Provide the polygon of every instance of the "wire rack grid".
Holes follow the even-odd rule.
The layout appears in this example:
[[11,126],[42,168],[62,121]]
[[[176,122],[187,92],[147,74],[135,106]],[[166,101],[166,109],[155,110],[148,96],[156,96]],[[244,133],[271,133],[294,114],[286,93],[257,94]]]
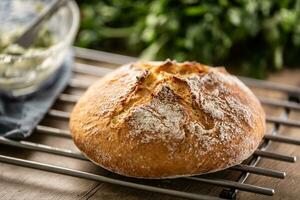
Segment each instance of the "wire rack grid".
[[[179,178],[190,182],[203,183],[223,188],[217,196],[179,190],[164,185],[164,186],[149,184],[147,180],[142,181],[119,176],[114,176],[92,173],[47,163],[33,161],[28,159],[23,159],[13,156],[9,156],[0,153],[0,162],[61,174],[90,180],[108,183],[126,187],[178,197],[189,199],[235,199],[238,191],[245,191],[259,194],[272,196],[276,191],[272,188],[248,184],[246,182],[250,174],[255,174],[261,176],[267,176],[276,179],[283,179],[287,176],[284,170],[276,170],[257,166],[261,159],[271,159],[284,162],[296,163],[296,157],[267,150],[272,141],[289,144],[300,145],[300,139],[277,133],[281,126],[288,126],[300,128],[300,122],[289,118],[290,111],[300,111],[300,106],[299,102],[300,90],[298,87],[251,79],[243,77],[239,77],[243,82],[249,86],[261,89],[277,91],[284,94],[285,99],[276,99],[259,96],[259,99],[263,105],[271,106],[277,108],[284,108],[279,116],[267,116],[266,121],[272,126],[266,134],[263,141],[259,147],[249,159],[241,164],[230,168],[224,171],[231,171],[236,174],[235,180],[231,180],[209,176],[196,176]],[[99,51],[75,48],[77,61],[73,69],[75,76],[69,82],[68,87],[77,90],[81,90],[81,92],[74,94],[67,93],[67,89],[58,97],[57,102],[63,102],[74,106],[81,93],[93,82],[88,79],[81,79],[81,75],[89,77],[99,78],[113,70],[114,66],[137,60],[136,58]],[[39,143],[32,142],[27,140],[21,141],[14,141],[0,136],[0,144],[8,146],[62,156],[89,162],[79,151],[73,151],[69,149],[65,149]],[[36,132],[43,133],[53,136],[71,139],[69,130],[43,124],[39,124],[36,128]],[[62,109],[57,109],[55,106],[48,111],[46,118],[50,117],[67,121],[69,117],[69,112]],[[107,66],[101,66],[102,63],[110,64]],[[170,182],[176,182],[177,179],[175,179]]]

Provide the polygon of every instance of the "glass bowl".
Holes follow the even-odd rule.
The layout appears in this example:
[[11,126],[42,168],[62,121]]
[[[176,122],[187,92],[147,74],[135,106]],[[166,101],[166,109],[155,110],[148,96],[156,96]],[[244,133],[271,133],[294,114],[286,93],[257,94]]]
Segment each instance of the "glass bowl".
[[55,41],[53,45],[47,48],[36,51],[29,54],[17,55],[0,54],[0,90],[2,94],[15,97],[20,96],[27,95],[36,91],[49,81],[53,77],[55,73],[62,64],[65,58],[69,52],[75,38],[79,24],[79,8],[73,0],[69,0],[66,4],[49,19],[45,24],[47,28],[52,34]]

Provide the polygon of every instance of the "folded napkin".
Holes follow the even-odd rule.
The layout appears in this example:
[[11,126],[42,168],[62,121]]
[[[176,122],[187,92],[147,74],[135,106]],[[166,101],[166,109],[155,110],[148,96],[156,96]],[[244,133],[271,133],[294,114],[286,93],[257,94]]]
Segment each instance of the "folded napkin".
[[0,136],[2,136],[13,139],[23,139],[31,135],[31,134],[40,121],[41,121],[48,110],[53,104],[58,96],[64,89],[68,82],[71,77],[73,62],[73,56],[70,52],[66,58],[64,62],[62,67],[57,71],[51,81],[45,85],[36,93],[25,98],[12,99],[7,97],[0,97]]

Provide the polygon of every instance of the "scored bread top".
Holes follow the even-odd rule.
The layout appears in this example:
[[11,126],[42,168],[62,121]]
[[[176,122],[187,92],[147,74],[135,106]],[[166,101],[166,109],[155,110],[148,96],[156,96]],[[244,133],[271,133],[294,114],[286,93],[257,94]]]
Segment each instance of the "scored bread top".
[[74,141],[80,150],[95,163],[111,171],[128,176],[147,178],[156,178],[173,177],[206,173],[223,169],[240,163],[253,153],[263,136],[265,129],[265,115],[259,102],[250,90],[235,77],[227,73],[224,68],[213,68],[194,62],[179,63],[168,60],[164,62],[138,62],[125,65],[92,85],[79,101],[71,114],[70,126]]

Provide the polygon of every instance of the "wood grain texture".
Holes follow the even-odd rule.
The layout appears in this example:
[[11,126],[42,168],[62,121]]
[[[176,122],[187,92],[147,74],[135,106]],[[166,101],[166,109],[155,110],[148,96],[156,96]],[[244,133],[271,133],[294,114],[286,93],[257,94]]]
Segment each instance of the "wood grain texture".
[[[78,199],[129,200],[152,199],[179,199],[170,196],[162,195],[116,186],[109,184],[96,182],[37,170],[0,163],[0,199]],[[238,192],[238,199],[297,199],[300,194],[300,162],[293,164],[270,160],[263,159],[259,166],[273,169],[284,170],[288,173],[285,180],[264,177],[264,176],[251,175],[246,183],[275,188],[276,194],[272,197],[243,192]],[[20,158],[28,159],[86,171],[99,174],[103,174],[111,176],[116,176],[100,168],[89,162],[42,153],[13,148],[4,145],[0,145],[0,154],[14,156]],[[172,181],[146,181],[152,185],[167,186],[171,188],[205,194],[217,195],[222,189],[221,187],[214,187],[210,185],[181,180],[176,180]],[[67,149],[77,150],[70,139],[65,139],[48,135],[49,134],[36,132],[28,139],[31,141]],[[295,85],[299,84],[300,70],[291,71],[287,70],[269,77],[271,80]],[[270,150],[300,157],[300,148],[293,145],[274,143],[270,146]],[[41,123],[44,125],[48,125],[66,129],[69,126],[66,120],[49,117]],[[213,175],[222,178],[227,178],[233,180],[240,173],[227,170]],[[282,127],[279,133],[300,137],[300,130],[295,128]],[[270,91],[256,89],[255,91],[258,95],[280,98],[284,98],[282,94]],[[70,111],[72,108],[72,104],[59,102],[54,105],[56,109]],[[280,116],[282,109],[275,109],[269,106],[265,108],[267,113],[276,116]],[[75,74],[75,78],[82,79],[86,82],[93,82],[97,78],[84,75],[76,76]],[[65,92],[71,94],[81,95],[83,90],[79,89],[69,88]],[[292,112],[290,117],[291,119],[300,120],[300,112]],[[105,65],[103,62],[98,65]],[[271,128],[270,123],[267,127]]]
[[[279,170],[283,170],[287,173],[287,177],[283,180],[278,179],[274,179],[260,176],[252,175],[250,177],[247,181],[247,183],[267,186],[275,188],[275,195],[271,197],[253,194],[248,193],[240,192],[238,196],[239,199],[256,199],[254,200],[275,199],[299,199],[300,191],[300,170],[300,161],[299,163],[300,155],[300,150],[299,146],[293,145],[284,144],[273,142],[269,149],[270,151],[286,153],[284,154],[288,155],[292,155],[297,157],[298,161],[295,163],[288,163],[264,159],[259,163],[259,166],[262,167]],[[285,70],[280,73],[272,75],[269,79],[272,81],[287,84],[296,85],[300,86],[300,70]],[[300,132],[299,128],[294,128],[283,126],[279,130],[280,134],[288,136],[292,136],[296,138],[300,138]],[[296,120],[300,120],[300,112],[293,111],[288,118]],[[272,95],[274,95],[272,91],[268,91]],[[277,114],[280,114],[281,112],[277,110]],[[274,114],[269,108],[268,112],[272,112]]]

